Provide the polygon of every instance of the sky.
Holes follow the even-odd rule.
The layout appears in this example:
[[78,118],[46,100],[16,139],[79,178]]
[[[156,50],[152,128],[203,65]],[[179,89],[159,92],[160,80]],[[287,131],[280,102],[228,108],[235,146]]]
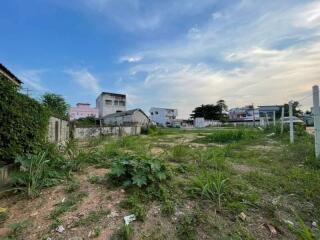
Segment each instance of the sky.
[[147,112],[152,107],[178,108],[179,118],[187,118],[194,108],[202,104],[213,104],[220,99],[224,99],[229,107],[238,107],[250,104],[261,105],[282,104],[292,100],[300,101],[304,110],[310,108],[312,100],[311,91],[313,85],[320,83],[320,1],[298,0],[280,0],[274,1],[254,0],[69,0],[11,0],[1,2],[0,21],[1,28],[0,43],[0,61],[24,82],[24,91],[28,90],[33,97],[38,98],[45,92],[61,94],[72,107],[78,102],[89,102],[95,108],[95,100],[101,91],[123,93],[127,95],[128,109],[141,108]]

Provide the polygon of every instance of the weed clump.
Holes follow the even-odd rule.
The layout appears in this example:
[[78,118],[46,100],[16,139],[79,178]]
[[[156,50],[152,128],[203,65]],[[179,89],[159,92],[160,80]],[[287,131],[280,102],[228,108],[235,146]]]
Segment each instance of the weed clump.
[[226,178],[222,172],[217,171],[212,174],[208,173],[205,173],[198,176],[194,179],[193,185],[193,189],[196,193],[201,195],[201,196],[213,201],[217,201],[217,204],[220,209],[221,207],[223,198],[225,195],[227,191],[228,185],[228,178]]
[[182,216],[178,221],[178,223],[176,227],[176,232],[178,239],[185,240],[196,240],[197,238],[196,225],[197,227],[198,221],[197,216],[195,215],[185,215],[187,216]]
[[109,177],[113,183],[123,185],[124,187],[135,186],[139,187],[139,188],[161,183],[170,177],[169,170],[165,163],[159,159],[149,158],[138,156],[131,155],[127,155],[119,158],[113,163],[111,171]]

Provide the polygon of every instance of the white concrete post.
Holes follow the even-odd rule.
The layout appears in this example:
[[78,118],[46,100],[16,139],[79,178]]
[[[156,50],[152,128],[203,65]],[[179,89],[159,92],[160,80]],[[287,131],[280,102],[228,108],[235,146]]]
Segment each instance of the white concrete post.
[[320,86],[316,85],[314,86],[313,87],[313,111],[314,119],[315,137],[315,152],[316,158],[319,158],[320,154],[320,118],[319,99],[319,87]]
[[290,101],[289,104],[289,111],[290,127],[290,143],[294,143],[294,132],[293,117],[292,101]]
[[283,134],[284,128],[284,106],[282,107],[281,118],[281,134]]
[[277,112],[273,111],[273,125],[276,126],[276,113]]

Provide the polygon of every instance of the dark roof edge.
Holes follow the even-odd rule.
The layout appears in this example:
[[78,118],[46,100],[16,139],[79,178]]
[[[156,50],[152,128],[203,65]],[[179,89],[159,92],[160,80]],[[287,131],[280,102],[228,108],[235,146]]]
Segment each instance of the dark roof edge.
[[126,95],[124,94],[117,93],[105,92],[101,92],[100,96],[101,95],[104,94],[108,94],[118,96],[126,97]]
[[3,71],[8,75],[19,83],[22,84],[20,83],[24,83],[19,79],[9,70],[2,64],[0,62],[0,69]]

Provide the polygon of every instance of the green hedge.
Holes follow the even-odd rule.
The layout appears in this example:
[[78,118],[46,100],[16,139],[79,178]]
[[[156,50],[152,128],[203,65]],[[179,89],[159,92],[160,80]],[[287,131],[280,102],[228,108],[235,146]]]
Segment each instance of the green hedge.
[[19,88],[0,75],[0,152],[0,166],[1,162],[10,163],[14,162],[15,157],[27,153],[32,153],[37,151],[45,140],[47,133],[49,114],[45,107],[35,100],[18,92]]

